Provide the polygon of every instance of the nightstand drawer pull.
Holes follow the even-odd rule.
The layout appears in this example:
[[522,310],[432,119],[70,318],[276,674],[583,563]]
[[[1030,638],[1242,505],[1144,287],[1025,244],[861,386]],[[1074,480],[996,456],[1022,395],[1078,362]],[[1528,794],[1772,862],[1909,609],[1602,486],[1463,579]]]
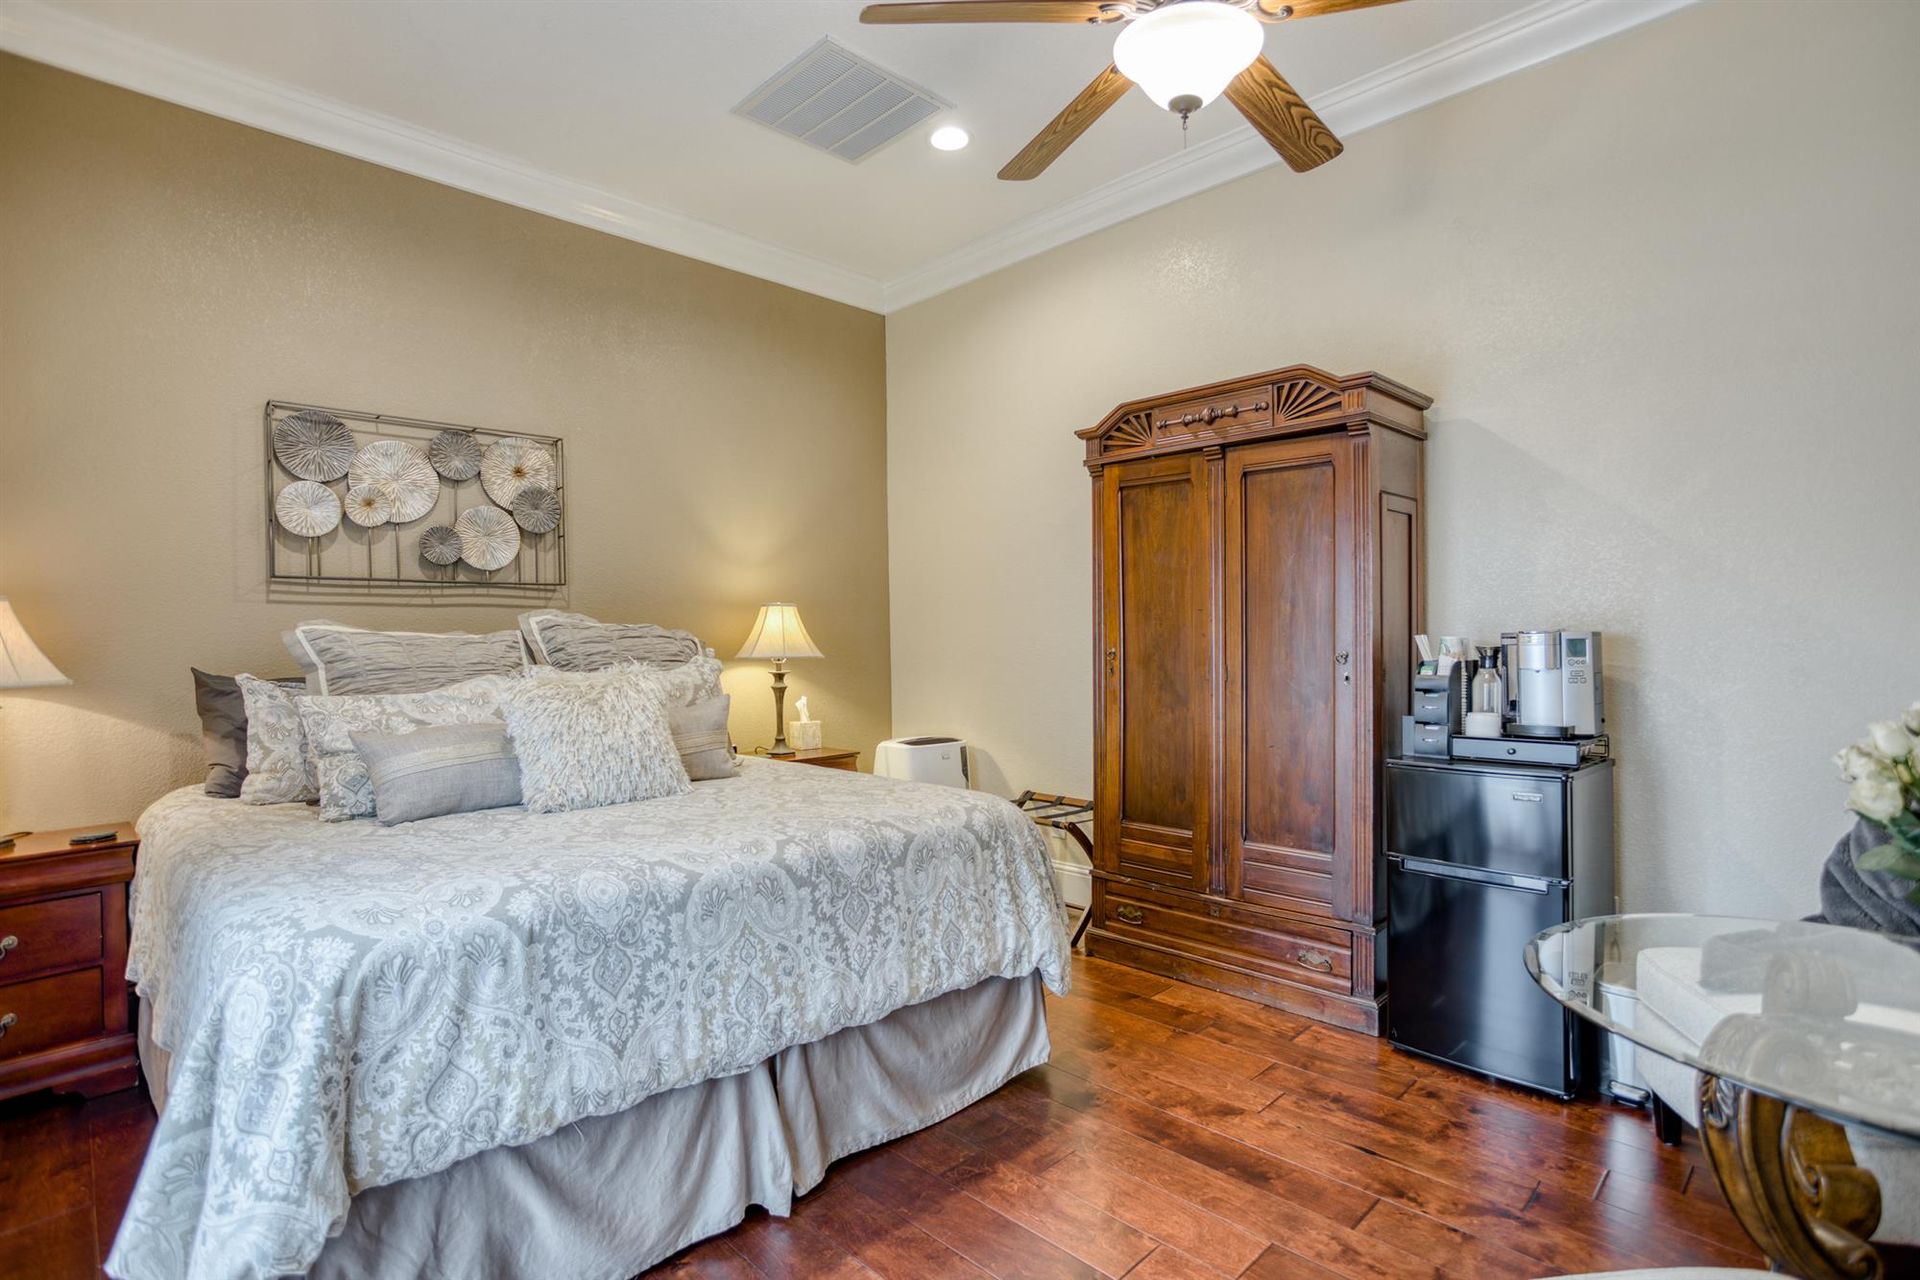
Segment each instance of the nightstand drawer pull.
[[1138,907],[1127,904],[1119,904],[1114,909],[1114,915],[1123,922],[1138,925],[1144,922],[1144,912]]
[[16,1014],[9,1012],[0,1016],[0,1038],[4,1038],[7,1032],[18,1020]]
[[1331,972],[1334,966],[1331,958],[1322,952],[1311,950],[1298,952],[1296,959],[1302,966],[1322,972]]
[[0,960],[4,960],[7,954],[19,945],[18,936],[10,934],[4,937],[0,937]]

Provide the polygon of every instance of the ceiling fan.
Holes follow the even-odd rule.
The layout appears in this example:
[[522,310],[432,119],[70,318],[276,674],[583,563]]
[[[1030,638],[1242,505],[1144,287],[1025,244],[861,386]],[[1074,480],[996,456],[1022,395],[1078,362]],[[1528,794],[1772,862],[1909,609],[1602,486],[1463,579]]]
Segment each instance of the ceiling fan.
[[1262,54],[1262,22],[1273,23],[1398,2],[1392,0],[924,0],[916,3],[871,3],[860,14],[866,24],[1000,23],[1077,23],[1101,26],[1124,25],[1115,43],[1113,61],[997,175],[1004,180],[1024,181],[1038,176],[1136,82],[1156,104],[1187,118],[1223,93],[1296,172],[1305,172],[1338,156],[1344,146]]

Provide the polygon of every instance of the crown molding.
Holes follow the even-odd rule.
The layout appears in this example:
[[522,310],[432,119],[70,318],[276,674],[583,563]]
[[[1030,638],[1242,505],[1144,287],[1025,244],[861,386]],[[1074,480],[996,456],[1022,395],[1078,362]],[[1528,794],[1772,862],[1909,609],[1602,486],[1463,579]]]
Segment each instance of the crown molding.
[[[200,111],[509,204],[872,311],[896,311],[1078,238],[1278,163],[1273,151],[1247,126],[1147,166],[884,281],[738,232],[540,170],[524,161],[161,45],[35,0],[0,0],[0,49]],[[1316,96],[1315,108],[1337,134],[1348,137],[1456,94],[1685,8],[1698,0],[1546,0]]]
[[[1467,32],[1313,97],[1315,110],[1343,139],[1447,98],[1685,8],[1698,0],[1544,0],[1537,4]],[[980,238],[885,283],[881,309],[889,314],[1081,237],[1276,164],[1280,158],[1248,125],[1107,183],[1062,204]]]
[[165,46],[34,0],[0,0],[0,49],[160,99],[466,191],[872,311],[879,310],[883,289],[878,279],[707,222],[549,173],[518,159]]

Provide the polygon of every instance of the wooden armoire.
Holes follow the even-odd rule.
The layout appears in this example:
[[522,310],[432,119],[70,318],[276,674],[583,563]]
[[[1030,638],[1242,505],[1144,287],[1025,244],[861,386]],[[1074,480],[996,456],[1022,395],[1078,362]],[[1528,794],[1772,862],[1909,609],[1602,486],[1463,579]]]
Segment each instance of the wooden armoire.
[[1410,705],[1414,633],[1423,626],[1423,414],[1430,399],[1373,372],[1337,377],[1304,365],[1121,404],[1096,426],[1080,431],[1093,481],[1096,696],[1095,862],[1090,954],[1378,1034],[1386,992],[1384,854],[1380,830],[1382,762]]

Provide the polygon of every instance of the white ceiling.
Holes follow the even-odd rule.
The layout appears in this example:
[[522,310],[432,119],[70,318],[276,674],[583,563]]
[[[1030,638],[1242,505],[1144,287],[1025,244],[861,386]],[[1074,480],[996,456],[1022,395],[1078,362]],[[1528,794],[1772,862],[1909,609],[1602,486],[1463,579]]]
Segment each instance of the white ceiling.
[[[0,0],[0,47],[357,156],[877,310],[890,310],[1092,230],[1276,161],[1223,99],[1196,117],[1184,152],[1178,121],[1132,92],[1036,181],[1001,183],[994,173],[1109,61],[1113,31],[1073,26],[862,27],[855,0]],[[1267,28],[1266,53],[1354,149],[1366,146],[1362,128],[1672,10],[1688,0],[1414,0]],[[733,104],[824,35],[956,105],[854,166],[730,114]],[[975,142],[960,153],[934,152],[925,135],[944,122],[966,126]]]

